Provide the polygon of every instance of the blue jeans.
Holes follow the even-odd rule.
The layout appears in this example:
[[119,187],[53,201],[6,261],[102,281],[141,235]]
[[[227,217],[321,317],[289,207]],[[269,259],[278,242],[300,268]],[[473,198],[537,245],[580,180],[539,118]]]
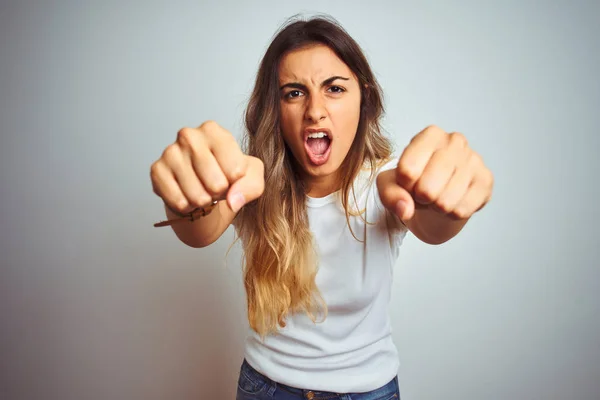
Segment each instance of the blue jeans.
[[273,381],[260,373],[253,368],[244,360],[241,367],[238,383],[236,400],[326,400],[399,400],[400,396],[397,376],[387,384],[380,388],[366,393],[350,393],[344,394],[295,388],[284,385]]

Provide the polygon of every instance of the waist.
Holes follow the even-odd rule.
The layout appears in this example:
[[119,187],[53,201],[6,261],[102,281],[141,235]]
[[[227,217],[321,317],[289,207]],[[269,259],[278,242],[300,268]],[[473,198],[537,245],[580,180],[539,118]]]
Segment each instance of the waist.
[[247,339],[245,351],[245,360],[255,367],[259,372],[275,382],[294,388],[309,388],[313,390],[322,390],[340,393],[367,392],[388,383],[397,373],[399,366],[398,354],[390,334],[370,343],[356,343],[355,347],[344,352],[318,352],[308,355],[303,346],[295,347],[289,342],[281,343],[275,338],[266,338],[266,343],[252,336]]
[[[337,398],[338,395],[351,393],[350,392],[328,391],[318,390],[308,387],[303,388],[287,385],[276,381],[263,374],[250,365],[248,361],[244,358],[241,368],[241,373],[245,378],[249,379],[256,384],[268,386],[273,391],[279,389],[303,399],[330,399]],[[378,387],[372,390],[359,392],[363,395],[367,394],[378,395],[384,395],[388,396],[395,393],[399,394],[398,376],[396,375],[385,384]]]

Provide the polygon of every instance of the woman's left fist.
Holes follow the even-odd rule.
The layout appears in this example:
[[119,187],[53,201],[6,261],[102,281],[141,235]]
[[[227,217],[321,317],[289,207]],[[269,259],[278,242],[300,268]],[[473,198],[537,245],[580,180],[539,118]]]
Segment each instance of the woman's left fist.
[[377,182],[381,199],[385,206],[396,213],[399,218],[406,221],[413,217],[416,208],[430,207],[455,219],[467,219],[487,204],[491,197],[494,181],[491,171],[485,166],[481,156],[471,149],[464,135],[456,132],[448,133],[435,126],[429,126],[414,137],[403,152],[395,170],[380,174]]

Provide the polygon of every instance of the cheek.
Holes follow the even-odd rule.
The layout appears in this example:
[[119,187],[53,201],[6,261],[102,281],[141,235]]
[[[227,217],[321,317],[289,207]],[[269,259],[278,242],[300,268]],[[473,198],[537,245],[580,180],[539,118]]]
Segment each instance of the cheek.
[[335,106],[330,112],[335,128],[338,133],[338,138],[345,142],[351,143],[356,135],[357,130],[360,117],[360,104],[355,104],[355,101],[347,104],[340,104]]
[[295,105],[289,105],[280,107],[280,119],[282,124],[290,128],[295,129],[302,129],[303,120],[304,114],[302,107]]
[[283,107],[280,107],[280,124],[283,131],[283,135],[286,136],[286,133],[289,129],[290,123],[290,119],[291,121],[289,110],[285,107],[281,106]]
[[293,107],[289,105],[282,105],[280,108],[280,116],[282,123],[288,125],[292,125],[297,118],[296,117],[297,112],[294,107]]
[[289,107],[281,106],[280,109],[280,120],[281,132],[285,142],[289,145],[292,145],[293,139],[298,136],[296,133],[299,124],[293,108]]

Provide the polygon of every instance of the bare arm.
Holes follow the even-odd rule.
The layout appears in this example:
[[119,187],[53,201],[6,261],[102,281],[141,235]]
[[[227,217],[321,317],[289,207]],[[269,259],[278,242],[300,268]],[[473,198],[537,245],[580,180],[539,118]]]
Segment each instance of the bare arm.
[[217,240],[231,224],[240,208],[259,197],[264,192],[264,165],[260,159],[243,154],[232,135],[214,122],[210,121],[203,124],[198,128],[185,128],[180,131],[176,142],[168,146],[160,158],[151,166],[151,177],[154,191],[164,202],[167,219],[179,218],[171,209],[183,214],[187,213],[194,209],[211,203],[213,199],[224,198],[209,214],[194,221],[175,224],[171,226],[178,239],[187,245],[196,248],[208,246]]
[[471,149],[463,135],[458,133],[449,134],[432,125],[414,137],[404,151],[395,170],[385,171],[379,174],[377,181],[380,196],[384,205],[398,216],[416,237],[429,244],[441,244],[456,236],[464,227],[473,214],[485,206],[491,197],[493,186],[493,175],[483,162],[480,156]]
[[451,239],[459,233],[468,222],[469,218],[459,219],[454,219],[429,207],[416,207],[413,218],[404,222],[408,229],[418,238],[422,241],[429,244],[436,245],[441,244]]
[[[236,214],[228,206],[226,202],[220,201],[210,214],[190,222],[170,225],[178,239],[190,247],[199,248],[205,247],[215,242],[226,230],[232,222]],[[168,219],[179,218],[165,205],[165,211]]]

